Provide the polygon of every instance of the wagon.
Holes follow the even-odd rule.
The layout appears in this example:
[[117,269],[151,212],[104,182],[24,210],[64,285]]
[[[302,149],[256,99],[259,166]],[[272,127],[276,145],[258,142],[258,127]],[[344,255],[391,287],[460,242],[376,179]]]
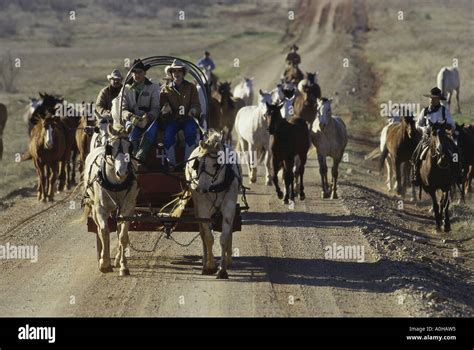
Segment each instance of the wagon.
[[[163,131],[159,131],[156,141],[150,150],[144,163],[139,163],[133,159],[139,190],[134,216],[119,218],[113,216],[109,217],[109,226],[110,232],[116,231],[118,220],[130,222],[129,231],[149,232],[156,231],[164,232],[169,239],[172,232],[199,232],[199,223],[210,224],[214,231],[221,231],[221,218],[216,214],[212,219],[195,217],[193,203],[186,179],[183,171],[175,172],[169,172],[163,144]],[[155,67],[170,65],[174,59],[179,59],[189,67],[188,73],[200,86],[205,95],[206,104],[208,103],[209,93],[206,77],[200,69],[192,63],[183,59],[170,56],[153,56],[141,60],[146,66]],[[184,162],[184,141],[179,136],[176,148],[176,160],[179,164]],[[241,206],[237,204],[233,228],[233,232],[241,230]],[[208,115],[201,115],[199,131],[200,137],[207,128],[208,122]],[[97,227],[92,218],[88,216],[87,223],[87,230],[97,234]],[[126,82],[131,76],[132,66],[126,77]]]

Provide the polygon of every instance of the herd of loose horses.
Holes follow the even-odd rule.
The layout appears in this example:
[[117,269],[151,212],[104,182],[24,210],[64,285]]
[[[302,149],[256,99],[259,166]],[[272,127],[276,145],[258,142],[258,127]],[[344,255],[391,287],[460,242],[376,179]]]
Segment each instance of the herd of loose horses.
[[[208,127],[222,132],[224,143],[231,145],[233,129],[237,135],[236,146],[247,158],[249,183],[255,183],[257,179],[257,165],[263,162],[266,170],[266,185],[274,185],[277,196],[287,204],[298,195],[300,200],[305,200],[303,175],[311,143],[316,147],[323,198],[338,198],[337,185],[339,164],[343,157],[348,139],[346,126],[342,119],[332,115],[331,100],[322,96],[316,73],[308,72],[304,74],[297,68],[289,71],[272,91],[258,91],[257,104],[253,105],[254,97],[253,78],[244,78],[232,91],[230,81],[218,82],[215,78],[206,86],[211,96],[206,106],[200,94],[204,114],[208,116]],[[84,103],[70,108],[61,97],[40,92],[39,99],[31,99],[24,117],[30,134],[29,150],[22,156],[23,160],[32,159],[38,173],[38,201],[53,201],[55,192],[70,188],[75,184],[76,162],[82,175],[86,158],[90,151],[95,134],[104,123],[100,115],[94,113],[92,104]],[[387,184],[389,191],[395,188],[398,195],[405,195],[409,174],[411,156],[420,139],[413,117],[404,116],[399,122],[388,125],[382,130],[381,163],[387,163]],[[448,208],[450,195],[455,191],[453,172],[450,166],[441,166],[442,160],[448,156],[447,148],[442,148],[451,132],[441,127],[432,131],[432,141],[422,165],[422,188],[432,196],[437,229],[441,227],[444,213],[444,231],[450,231]],[[464,178],[462,193],[470,191],[473,171],[474,125],[457,125],[457,143],[460,151]],[[5,106],[0,103],[0,160],[3,152],[2,136],[7,114]],[[331,184],[328,180],[327,156],[333,159]],[[283,170],[284,193],[280,188],[278,173]],[[448,91],[450,103],[452,91],[456,89],[459,109],[459,86]],[[442,77],[439,83],[446,92],[447,82]],[[437,201],[436,190],[443,192],[441,201]]]

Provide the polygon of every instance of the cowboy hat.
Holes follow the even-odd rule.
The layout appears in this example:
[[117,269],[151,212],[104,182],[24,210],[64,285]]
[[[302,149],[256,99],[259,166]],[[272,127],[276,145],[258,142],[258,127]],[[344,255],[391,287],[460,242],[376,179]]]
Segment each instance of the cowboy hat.
[[120,70],[116,69],[114,69],[111,73],[107,75],[107,80],[115,79],[119,79],[122,80],[123,78],[120,72]]
[[135,59],[132,66],[132,72],[134,72],[136,70],[140,69],[146,72],[151,66],[149,65],[145,65],[142,61],[141,59]]
[[295,44],[294,44],[289,48],[291,49],[295,49],[296,51],[300,48]]
[[441,99],[439,100],[446,100],[445,96],[443,95],[441,90],[437,87],[435,87],[430,90],[430,94],[425,94],[422,96],[427,97],[437,97]]
[[171,70],[178,69],[183,69],[185,75],[187,73],[188,69],[182,61],[175,59],[172,63],[171,65],[166,66],[164,70],[166,75],[171,76]]

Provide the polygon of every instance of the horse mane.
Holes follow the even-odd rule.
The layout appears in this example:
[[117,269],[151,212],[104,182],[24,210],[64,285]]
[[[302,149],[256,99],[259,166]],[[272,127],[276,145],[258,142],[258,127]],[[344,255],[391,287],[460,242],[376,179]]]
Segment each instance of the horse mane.
[[222,147],[222,134],[218,131],[214,129],[209,129],[204,140],[202,140],[202,145],[203,143],[204,147],[200,147],[203,152],[202,153],[203,155],[215,152],[217,153]]

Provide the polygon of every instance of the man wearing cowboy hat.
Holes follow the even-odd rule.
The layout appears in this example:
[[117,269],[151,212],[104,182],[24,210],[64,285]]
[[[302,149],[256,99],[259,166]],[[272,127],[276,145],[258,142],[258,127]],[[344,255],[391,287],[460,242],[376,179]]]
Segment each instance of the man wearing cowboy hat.
[[293,44],[290,49],[291,50],[287,55],[285,60],[288,66],[294,65],[295,66],[299,65],[301,62],[301,58],[299,54],[297,52],[299,48],[294,44]]
[[455,124],[449,111],[445,106],[441,105],[441,100],[446,100],[439,88],[435,87],[431,89],[430,94],[422,95],[430,98],[430,106],[423,108],[418,117],[416,123],[416,128],[422,133],[422,137],[413,154],[411,161],[413,165],[412,176],[412,183],[418,187],[420,184],[420,175],[419,170],[421,163],[421,154],[423,150],[430,142],[430,134],[431,126],[436,123],[445,124],[447,129],[449,129],[454,132],[455,128]]
[[[146,72],[151,66],[145,65],[140,59],[136,59],[132,67],[132,79],[125,85],[122,100],[122,117],[125,124],[125,129],[130,130],[129,139],[132,143],[136,159],[144,161],[151,146],[155,141],[158,129],[158,118],[160,111],[160,87],[146,78]],[[118,123],[114,123],[115,129]]]
[[107,75],[107,79],[110,84],[106,87],[100,90],[96,103],[96,108],[97,112],[101,115],[110,114],[112,107],[112,103],[113,99],[117,97],[122,87],[122,81],[123,79],[121,74],[118,69],[114,69],[111,73]]
[[168,110],[162,116],[165,123],[165,132],[164,143],[167,157],[172,170],[176,167],[176,162],[175,149],[176,137],[179,130],[183,130],[185,139],[185,161],[194,149],[196,144],[197,129],[197,125],[194,119],[200,115],[201,109],[197,90],[195,85],[184,79],[188,69],[182,61],[174,60],[171,66],[165,66],[165,72],[172,80],[161,89],[161,104],[163,111]]

